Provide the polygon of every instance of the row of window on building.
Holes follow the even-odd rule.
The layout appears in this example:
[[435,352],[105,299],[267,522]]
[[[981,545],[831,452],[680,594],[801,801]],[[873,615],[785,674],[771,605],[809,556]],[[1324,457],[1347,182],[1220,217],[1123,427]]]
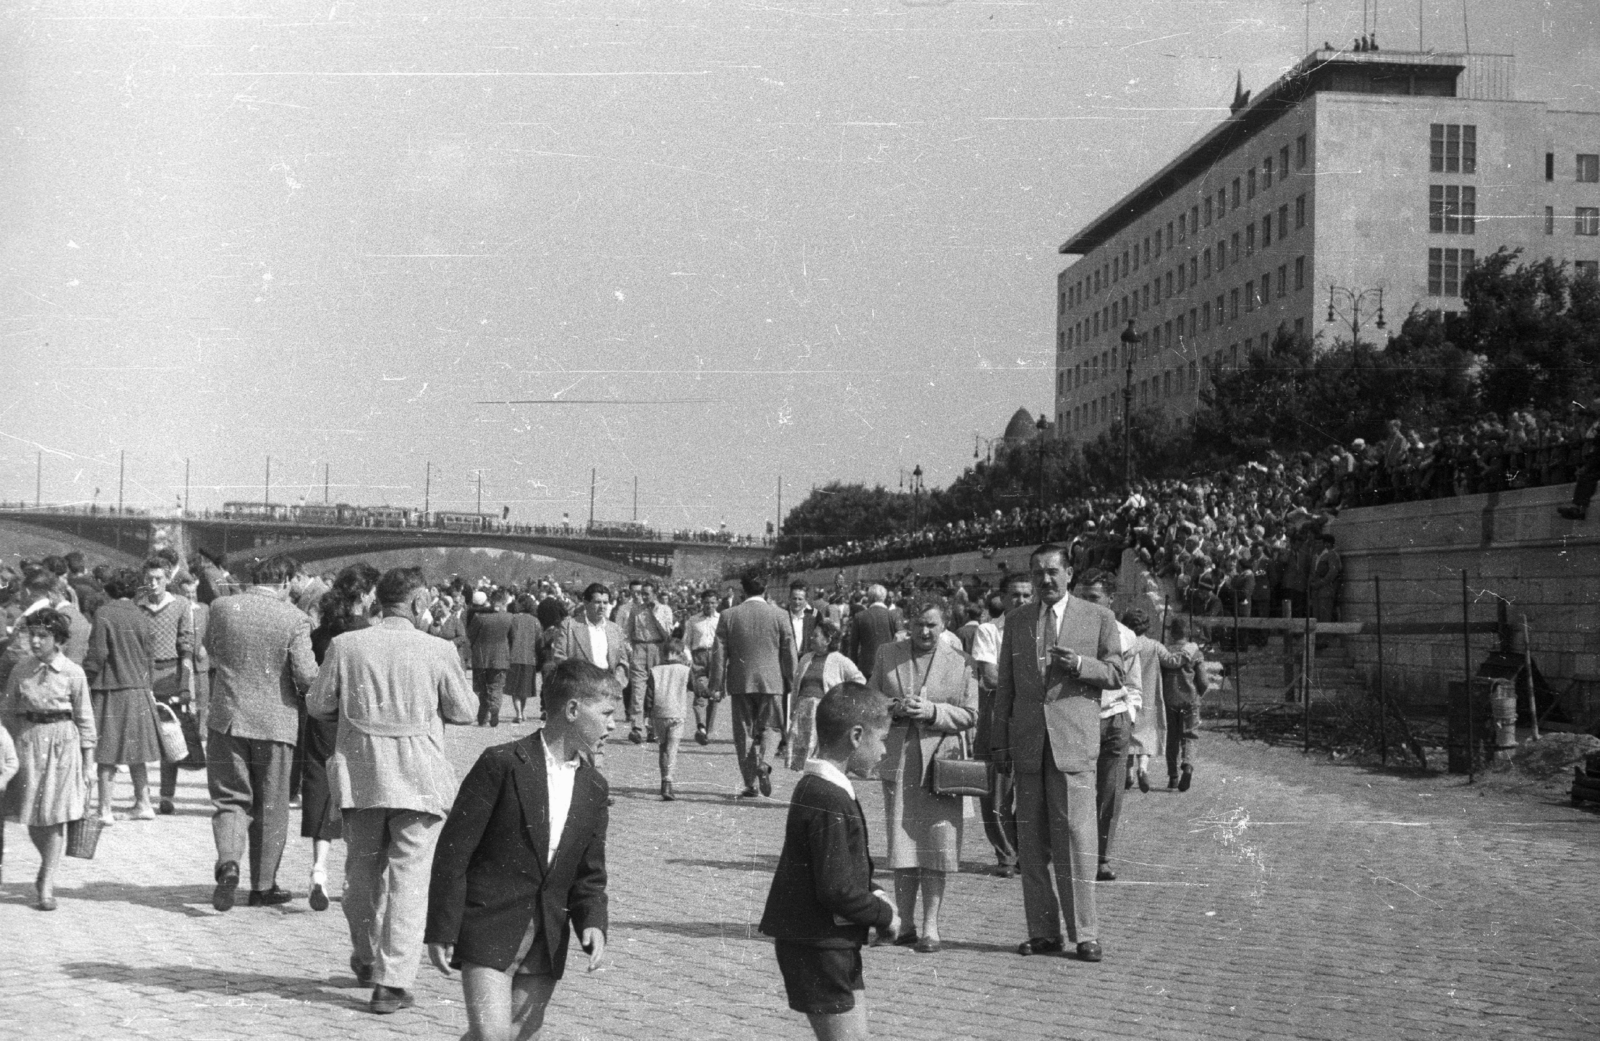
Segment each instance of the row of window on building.
[[[1275,174],[1278,181],[1286,181],[1290,173],[1290,147],[1284,145],[1275,158],[1269,155],[1262,160],[1259,169],[1253,165],[1246,173],[1211,193],[1161,228],[1095,268],[1062,294],[1061,311],[1078,306],[1091,296],[1106,290],[1146,265],[1211,224],[1273,186]],[[1294,147],[1295,169],[1303,169],[1307,162],[1307,138],[1301,134]],[[1297,203],[1297,227],[1303,227],[1305,201],[1302,195]],[[1286,226],[1287,206],[1280,208],[1280,235]]]
[[[1275,216],[1271,213],[1207,247],[1119,299],[1113,301],[1061,331],[1058,347],[1068,349],[1087,342],[1164,300],[1183,293],[1203,280],[1272,246],[1275,226],[1280,243],[1290,231],[1289,203],[1280,206]],[[1294,231],[1306,226],[1306,197],[1302,194],[1294,202]],[[1063,291],[1058,305],[1063,314],[1069,307],[1068,294]],[[1296,263],[1303,267],[1303,258]]]
[[[1257,337],[1233,343],[1226,348],[1195,358],[1137,382],[1133,386],[1135,408],[1146,408],[1163,400],[1197,392],[1202,378],[1213,376],[1223,367],[1234,368],[1240,364],[1241,351],[1246,354],[1253,350],[1265,352],[1270,348],[1271,334],[1264,332]],[[1109,422],[1119,413],[1124,389],[1111,389],[1092,399],[1073,405],[1063,416],[1065,429],[1074,433]],[[1296,335],[1304,335],[1304,319],[1296,319],[1294,330]],[[1064,373],[1058,373],[1058,394],[1063,392]]]

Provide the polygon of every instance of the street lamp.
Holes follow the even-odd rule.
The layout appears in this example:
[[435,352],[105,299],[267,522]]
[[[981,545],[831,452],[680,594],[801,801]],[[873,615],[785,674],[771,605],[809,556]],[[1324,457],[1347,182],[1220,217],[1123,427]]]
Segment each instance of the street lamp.
[[918,463],[912,471],[913,510],[912,525],[913,531],[919,526],[920,508],[920,499],[923,489],[923,471]]
[[[1363,323],[1362,308],[1364,302],[1375,296],[1377,302],[1375,328],[1382,330],[1386,328],[1383,307],[1383,288],[1360,290],[1330,284],[1328,309],[1326,323],[1333,323],[1341,317],[1349,324],[1352,334],[1352,346],[1358,345],[1360,328]],[[1336,299],[1342,305],[1348,308],[1348,317],[1336,316]]]
[[1036,423],[1037,437],[1039,448],[1039,507],[1042,512],[1046,507],[1045,462],[1045,457],[1048,423],[1044,413],[1041,413]]
[[1129,318],[1126,328],[1119,336],[1126,359],[1126,369],[1124,395],[1123,426],[1123,473],[1125,489],[1131,493],[1132,470],[1131,465],[1131,416],[1133,404],[1133,384],[1135,353],[1141,337],[1135,330],[1135,321]]

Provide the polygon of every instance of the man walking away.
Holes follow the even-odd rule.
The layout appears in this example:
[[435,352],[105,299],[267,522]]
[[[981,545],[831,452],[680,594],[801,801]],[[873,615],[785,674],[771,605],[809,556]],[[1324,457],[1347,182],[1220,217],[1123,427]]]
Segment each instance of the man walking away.
[[248,854],[251,887],[249,906],[271,906],[288,902],[293,896],[275,884],[287,834],[290,778],[302,698],[318,671],[311,647],[309,618],[289,602],[289,582],[300,570],[295,559],[280,555],[255,564],[251,586],[242,593],[214,601],[205,646],[212,662],[214,679],[208,723],[211,734],[206,746],[208,785],[214,806],[213,831],[217,854],[213,907],[220,912],[232,909],[240,876],[239,858]]
[[347,850],[343,906],[352,942],[351,967],[362,984],[372,982],[371,1011],[386,1015],[415,1004],[410,990],[421,957],[433,852],[455,789],[455,775],[444,753],[444,723],[468,724],[478,707],[453,646],[426,634],[431,594],[419,568],[394,568],[382,576],[375,591],[383,619],[376,625],[335,636],[306,702],[311,717],[339,722],[336,747],[327,764],[330,790],[341,807]]
[[467,624],[467,633],[471,643],[473,687],[478,699],[476,725],[497,727],[511,656],[511,637],[514,621],[506,609],[510,594],[499,588],[489,600],[488,609],[472,614]]
[[734,741],[744,786],[739,798],[751,798],[771,795],[771,762],[782,732],[780,704],[792,688],[794,671],[793,636],[787,612],[764,599],[765,583],[756,576],[747,576],[742,582],[744,601],[721,614],[716,633],[713,661],[713,687],[727,692],[732,698]]

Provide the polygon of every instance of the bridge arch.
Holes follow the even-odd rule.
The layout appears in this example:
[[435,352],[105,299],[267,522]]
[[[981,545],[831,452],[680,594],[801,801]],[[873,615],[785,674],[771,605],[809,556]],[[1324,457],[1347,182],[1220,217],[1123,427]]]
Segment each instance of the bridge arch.
[[[278,554],[287,554],[306,564],[341,557],[391,551],[462,547],[509,550],[557,559],[617,574],[633,572],[667,576],[671,570],[670,546],[664,563],[659,559],[629,559],[583,552],[567,545],[529,536],[456,533],[426,529],[351,529],[346,532],[323,536],[278,539],[225,550],[214,550],[233,570],[251,560]],[[210,551],[214,547],[201,540],[200,545]]]
[[0,529],[10,530],[22,535],[58,543],[92,556],[100,556],[115,566],[137,567],[147,558],[151,544],[149,530],[145,529],[130,529],[125,520],[95,522],[95,517],[83,517],[80,524],[59,524],[60,518],[50,518],[51,523],[37,523],[11,515],[0,515]]

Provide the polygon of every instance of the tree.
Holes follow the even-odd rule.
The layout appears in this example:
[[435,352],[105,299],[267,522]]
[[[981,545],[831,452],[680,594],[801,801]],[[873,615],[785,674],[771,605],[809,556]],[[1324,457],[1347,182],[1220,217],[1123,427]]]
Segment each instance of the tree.
[[1564,264],[1548,258],[1532,264],[1516,263],[1521,251],[1502,248],[1476,264],[1462,284],[1464,315],[1453,325],[1452,334],[1461,347],[1484,358],[1481,379],[1483,405],[1496,412],[1527,406],[1559,408],[1589,392],[1594,384],[1595,367],[1600,361],[1600,286],[1593,277],[1574,278]]
[[881,485],[869,489],[863,484],[845,484],[835,481],[813,491],[790,511],[784,520],[782,534],[777,543],[778,552],[792,552],[798,550],[802,542],[807,546],[818,547],[848,540],[868,540],[906,529],[911,521],[914,503],[911,493],[887,490]]

